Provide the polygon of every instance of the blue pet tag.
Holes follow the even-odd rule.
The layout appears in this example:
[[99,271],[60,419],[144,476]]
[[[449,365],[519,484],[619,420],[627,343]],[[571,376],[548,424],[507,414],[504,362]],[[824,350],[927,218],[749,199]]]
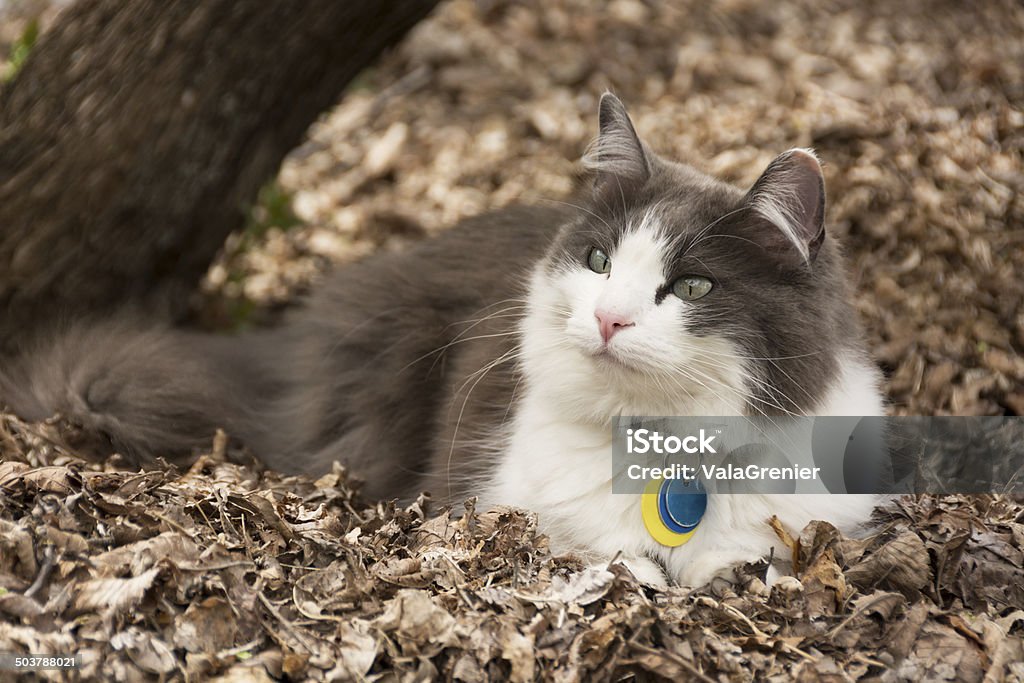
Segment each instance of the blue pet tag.
[[644,524],[651,536],[661,544],[670,547],[676,547],[684,544],[691,538],[704,515],[707,507],[707,494],[704,485],[698,480],[675,479],[651,480],[642,498],[641,507]]
[[659,490],[658,497],[660,517],[666,526],[677,533],[686,533],[694,530],[700,522],[705,513],[707,505],[707,494],[705,488],[700,480],[669,479],[663,482]]

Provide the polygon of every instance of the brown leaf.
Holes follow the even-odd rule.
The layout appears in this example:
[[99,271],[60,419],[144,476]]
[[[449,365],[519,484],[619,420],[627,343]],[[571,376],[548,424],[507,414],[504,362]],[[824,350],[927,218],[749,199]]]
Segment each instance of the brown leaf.
[[0,487],[12,488],[28,482],[43,491],[60,494],[69,494],[81,485],[81,481],[77,474],[65,466],[45,466],[29,469],[10,467],[6,468],[6,475],[0,470]]
[[880,586],[893,589],[912,597],[925,587],[932,579],[931,567],[927,550],[921,538],[912,531],[906,530],[865,556],[861,561],[847,571],[847,577],[857,585],[870,588]]
[[29,581],[33,580],[38,571],[33,540],[31,535],[17,524],[0,518],[0,563],[0,570],[13,573]]
[[376,638],[371,634],[368,622],[357,619],[340,623],[338,632],[339,638],[338,659],[335,670],[342,672],[345,676],[358,680],[365,679],[378,655],[378,643]]
[[455,633],[455,620],[448,611],[435,604],[426,592],[412,589],[401,589],[397,595],[386,604],[384,613],[374,621],[375,626],[386,632],[393,633],[406,652],[412,654],[435,654],[443,648],[458,642]]
[[514,683],[524,683],[534,680],[536,673],[533,638],[522,634],[511,624],[507,624],[499,634],[499,645],[501,653],[501,657],[511,664],[511,672],[508,679]]
[[769,519],[769,523],[776,535],[788,550],[792,559],[794,573],[799,573],[800,569],[799,558],[799,541],[788,532],[775,514]]
[[220,597],[210,597],[202,601],[190,604],[183,614],[176,618],[172,639],[176,647],[195,653],[215,653],[234,645],[238,630],[234,613],[228,603]]
[[45,613],[44,607],[35,600],[19,593],[7,592],[5,593],[0,593],[0,612],[28,621]]
[[437,573],[431,569],[424,569],[420,561],[415,558],[387,558],[383,561],[378,563],[371,568],[371,573],[382,580],[392,584],[407,587],[424,587],[430,584]]
[[157,674],[168,674],[176,668],[177,663],[172,651],[164,642],[151,634],[137,629],[132,628],[113,635],[110,639],[110,646],[115,650],[124,650],[135,664],[145,671]]
[[941,681],[980,681],[984,673],[982,653],[977,646],[947,626],[931,621],[924,624],[909,656],[896,667],[896,674],[916,680]]
[[97,579],[84,582],[77,586],[74,607],[79,612],[110,609],[115,612],[121,612],[137,604],[151,587],[155,579],[162,570],[158,568],[153,568],[137,576],[130,578],[119,578]]
[[602,598],[609,590],[615,581],[616,575],[612,572],[602,567],[590,567],[583,571],[572,575],[567,581],[557,576],[553,578],[550,588],[542,598],[549,600],[553,600],[566,604],[588,605]]

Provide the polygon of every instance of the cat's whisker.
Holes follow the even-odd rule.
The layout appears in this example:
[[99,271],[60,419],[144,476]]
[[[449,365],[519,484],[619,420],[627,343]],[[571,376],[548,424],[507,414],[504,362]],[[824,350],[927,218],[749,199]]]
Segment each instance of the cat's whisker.
[[[462,325],[473,323],[460,333],[456,338],[467,332],[483,322],[492,319],[493,317],[513,311],[526,309],[529,305],[525,303],[515,303],[514,305],[504,306],[499,309],[481,317],[468,319],[451,323],[444,328],[445,330]],[[486,309],[482,309],[477,313],[481,312]]]
[[[765,357],[759,356],[750,356],[739,354],[712,351],[707,349],[699,349],[700,353],[710,356],[717,356],[732,359],[736,359],[767,362],[772,362],[786,360],[793,360],[813,357],[821,354],[821,351],[816,351],[800,354],[785,356],[769,356]],[[699,351],[695,347],[687,346],[686,350]]]
[[498,365],[509,360],[513,360],[520,356],[522,352],[520,348],[513,348],[502,354],[496,360],[486,363],[480,368],[467,376],[467,377],[454,392],[455,395],[459,395],[468,384],[489,371]]
[[708,273],[713,279],[717,279],[717,277],[712,269],[701,259],[695,256],[688,257],[696,261],[705,268]]
[[[454,392],[456,396],[460,394],[465,387],[478,376],[482,376],[498,365],[508,361],[517,359],[522,356],[523,350],[520,344],[516,344],[513,348],[509,349],[495,360],[485,364],[480,368],[469,375],[463,382]],[[540,349],[546,349],[565,346],[564,342],[557,342],[555,343],[546,345]]]
[[[506,307],[481,318],[468,320],[450,324],[445,329],[458,325],[473,322],[449,342],[415,359],[402,368],[399,372],[403,372],[419,362],[435,354],[439,354],[458,343],[484,338],[488,338],[488,334],[465,338],[463,336],[479,325],[489,320],[510,317],[522,317],[522,313],[507,313],[510,311],[525,308],[525,305]],[[502,334],[496,334],[495,336],[502,336]],[[511,334],[515,332],[502,333]]]
[[325,358],[343,346],[346,341],[367,326],[376,322],[381,318],[391,314],[402,310],[402,307],[395,307],[380,311],[366,318],[335,339],[333,343],[324,354]]
[[507,407],[502,418],[502,426],[506,423],[514,405],[518,390],[524,378],[520,372],[517,382],[513,385]]
[[[692,372],[696,372],[705,379],[727,390],[732,394],[740,397],[747,401],[756,401],[770,406],[781,411],[792,414],[792,413],[779,404],[773,403],[757,396],[751,392],[742,390],[713,376],[702,371],[693,364],[688,365],[670,365],[668,372],[676,371],[689,376],[691,380],[698,381],[710,391],[711,389],[695,378],[692,377]],[[748,381],[752,381],[756,384],[761,382],[757,378],[752,375],[748,377]],[[720,369],[732,369],[727,366],[722,365]]]
[[442,357],[443,352],[456,345],[483,339],[489,339],[513,336],[517,334],[516,329],[512,329],[502,332],[476,335],[455,339],[441,347],[423,356],[414,363],[433,355],[437,356],[429,369],[433,369]]
[[689,245],[684,255],[697,246],[708,234],[712,228],[724,220],[746,209],[745,206],[730,211],[716,219],[697,232],[693,240]]
[[[730,367],[730,363],[711,360],[709,356],[725,357],[730,360],[734,359],[755,360],[769,363],[788,379],[797,390],[801,391],[812,404],[815,398],[792,377],[777,360],[798,359],[819,355],[820,351],[786,358],[757,358],[721,353],[716,353],[702,348],[690,347],[689,351],[706,364],[725,369]],[[769,387],[774,391],[778,391],[776,387]],[[792,399],[788,399],[795,404]]]
[[716,233],[714,234],[706,235],[701,241],[716,239],[733,239],[751,244],[760,249],[764,248],[754,241],[744,237],[727,233]]
[[474,373],[453,393],[457,397],[473,376],[480,375],[473,383],[462,402],[459,414],[456,420],[445,468],[449,490],[451,494],[451,465],[458,439],[458,433],[461,426],[467,404],[475,388],[492,369],[515,358],[520,351],[515,348],[506,352]]
[[[742,399],[753,409],[757,411],[762,417],[770,422],[775,429],[776,433],[785,433],[774,419],[754,403],[750,403],[751,399],[759,400],[749,392],[723,382],[705,374],[691,365],[688,369],[678,368],[680,374],[690,381],[698,383],[705,388],[708,392],[717,397],[714,391],[699,379],[691,375],[687,370],[691,370],[697,372],[713,383]],[[782,446],[769,435],[763,435],[771,440],[772,444],[781,452],[785,452]],[[677,385],[681,389],[689,395],[689,393],[676,377],[669,376]],[[754,426],[748,416],[741,414],[737,416]],[[791,441],[791,445],[796,446]]]

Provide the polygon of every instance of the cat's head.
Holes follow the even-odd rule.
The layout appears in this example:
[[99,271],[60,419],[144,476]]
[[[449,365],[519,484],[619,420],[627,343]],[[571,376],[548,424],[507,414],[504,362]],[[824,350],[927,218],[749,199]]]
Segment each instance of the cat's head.
[[538,366],[590,381],[590,390],[622,397],[606,402],[605,409],[675,411],[686,407],[688,398],[710,410],[779,413],[812,411],[835,374],[837,353],[856,333],[838,251],[824,230],[825,198],[822,170],[814,153],[799,148],[785,152],[769,164],[755,184],[745,192],[687,166],[657,157],[639,138],[621,101],[607,93],[600,102],[600,133],[583,162],[592,176],[586,192],[575,200],[578,213],[561,231],[532,281],[532,314],[527,328],[534,355],[544,354]]

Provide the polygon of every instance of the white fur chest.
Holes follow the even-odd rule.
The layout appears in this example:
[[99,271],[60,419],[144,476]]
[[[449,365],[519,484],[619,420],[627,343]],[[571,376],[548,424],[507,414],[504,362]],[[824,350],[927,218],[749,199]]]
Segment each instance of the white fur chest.
[[[753,561],[776,549],[776,557],[785,555],[767,522],[773,515],[794,532],[827,511],[828,521],[849,532],[867,520],[877,500],[874,496],[794,495],[713,495],[699,528],[688,544],[672,549],[658,544],[645,530],[638,495],[612,494],[612,434],[610,422],[591,421],[579,403],[566,400],[580,389],[564,373],[547,375],[526,392],[516,413],[513,432],[483,499],[485,504],[509,504],[536,511],[542,531],[549,535],[554,553],[573,552],[594,563],[620,555],[640,579],[655,582],[660,573],[654,563],[664,568],[672,579],[687,585],[699,585],[737,564]],[[871,369],[846,360],[838,382],[820,412],[824,414],[881,414],[882,408]],[[738,415],[737,406],[703,395],[699,411],[692,404],[675,406],[677,414]],[[611,392],[594,401],[611,414],[642,414],[638,407],[616,402]]]

